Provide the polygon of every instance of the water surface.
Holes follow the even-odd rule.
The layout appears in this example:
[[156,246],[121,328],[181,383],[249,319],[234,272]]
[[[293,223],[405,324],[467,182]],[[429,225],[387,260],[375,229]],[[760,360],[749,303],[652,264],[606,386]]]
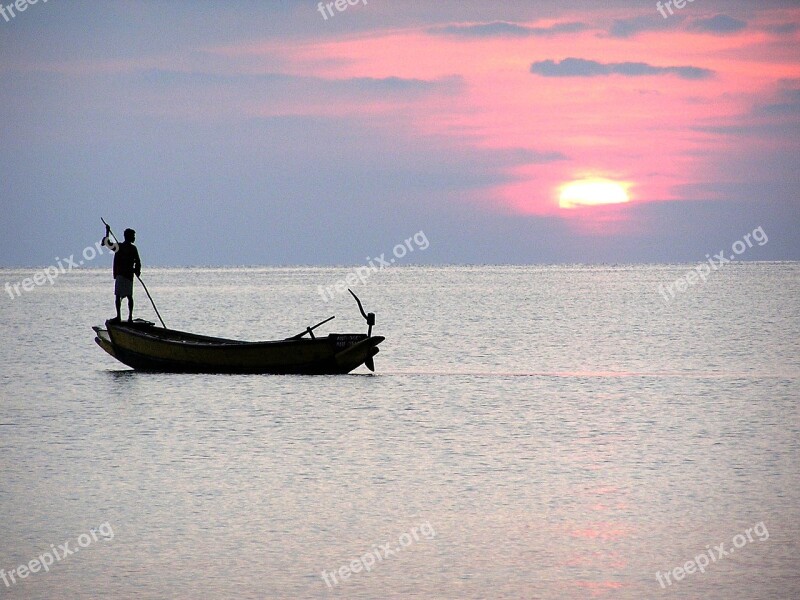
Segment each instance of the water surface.
[[[77,270],[17,298],[0,298],[0,507],[0,569],[10,570],[106,524],[113,530],[39,573],[0,588],[0,596],[11,598],[402,598],[788,598],[800,595],[798,540],[800,536],[800,266],[796,263],[733,264],[666,304],[657,287],[685,274],[690,265],[579,267],[392,267],[353,288],[378,318],[376,333],[386,336],[372,376],[364,367],[350,375],[325,377],[134,374],[95,346],[91,327],[113,314],[113,283],[107,270]],[[324,303],[316,288],[333,284],[353,269],[309,268],[154,269],[142,274],[169,327],[252,340],[284,338],[335,313],[323,332],[361,332],[366,328],[349,295]],[[655,574],[669,572],[722,543],[734,552],[662,588]],[[374,566],[327,584],[322,574],[360,567],[351,560],[378,553]],[[19,281],[33,271],[0,269],[0,284]],[[137,314],[156,320],[142,289],[137,287]]]

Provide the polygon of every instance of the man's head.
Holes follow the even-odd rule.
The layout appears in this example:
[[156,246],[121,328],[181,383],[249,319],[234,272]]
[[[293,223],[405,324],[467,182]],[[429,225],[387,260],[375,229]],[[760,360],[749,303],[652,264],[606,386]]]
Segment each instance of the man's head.
[[132,243],[135,241],[135,236],[136,232],[132,229],[128,228],[129,229],[125,229],[123,233],[124,237],[124,241]]

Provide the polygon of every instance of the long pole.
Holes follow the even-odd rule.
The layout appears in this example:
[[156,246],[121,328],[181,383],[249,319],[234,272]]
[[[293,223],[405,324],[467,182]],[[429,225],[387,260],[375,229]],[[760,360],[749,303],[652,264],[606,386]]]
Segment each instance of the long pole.
[[[135,275],[145,290],[146,294],[150,301],[163,328],[167,329],[167,328],[156,306],[156,305],[145,284],[139,275]],[[101,216],[101,220],[108,229],[108,231],[114,239],[115,243],[119,246],[119,242],[110,227]]]
[[167,328],[149,292],[145,284],[139,275],[136,275],[137,278],[143,287],[147,295],[150,300],[153,307],[161,323],[163,328],[167,329]]

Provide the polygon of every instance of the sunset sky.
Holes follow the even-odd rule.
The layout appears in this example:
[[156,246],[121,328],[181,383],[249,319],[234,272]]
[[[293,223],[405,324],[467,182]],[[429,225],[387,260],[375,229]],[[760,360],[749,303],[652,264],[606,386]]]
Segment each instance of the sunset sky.
[[361,0],[341,11],[309,1],[39,2],[10,17],[0,16],[0,266],[46,265],[96,242],[102,234],[101,215],[118,230],[133,226],[145,265],[358,264],[423,230],[431,245],[407,260],[426,263],[565,263],[700,261],[761,226],[770,240],[741,258],[757,260],[800,259],[800,3],[793,1],[694,0],[664,19],[653,1]]

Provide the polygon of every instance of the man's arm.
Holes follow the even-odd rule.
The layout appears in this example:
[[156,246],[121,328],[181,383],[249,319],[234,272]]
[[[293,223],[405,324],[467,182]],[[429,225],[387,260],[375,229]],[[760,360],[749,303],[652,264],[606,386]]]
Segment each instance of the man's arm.
[[134,273],[138,278],[140,275],[141,269],[142,263],[141,265],[141,260],[137,249],[134,247],[135,256],[134,269]]
[[118,249],[118,243],[113,242],[109,239],[110,233],[110,226],[106,225],[106,232],[104,237],[101,241],[101,245],[109,248],[112,252],[116,253]]

